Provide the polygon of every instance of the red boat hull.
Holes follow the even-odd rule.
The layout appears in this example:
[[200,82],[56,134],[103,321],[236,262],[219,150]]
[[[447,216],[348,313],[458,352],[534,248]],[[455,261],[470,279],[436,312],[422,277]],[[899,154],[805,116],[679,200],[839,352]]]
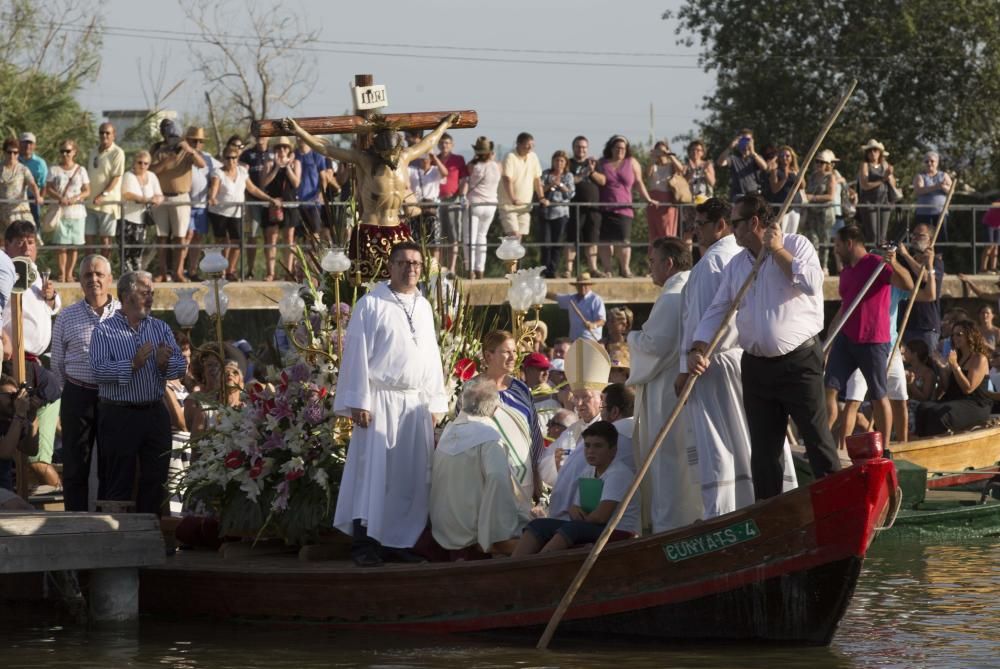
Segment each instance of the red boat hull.
[[[829,642],[849,602],[865,554],[878,525],[886,519],[896,487],[895,471],[890,461],[879,459],[855,466],[800,489],[713,520],[671,532],[608,545],[578,594],[559,630],[656,639],[754,639],[821,644]],[[362,569],[340,563],[304,563],[283,556],[227,561],[214,554],[182,553],[163,566],[142,571],[139,604],[145,613],[294,622],[383,631],[460,632],[495,630],[541,630],[588,552],[583,548],[531,558]]]

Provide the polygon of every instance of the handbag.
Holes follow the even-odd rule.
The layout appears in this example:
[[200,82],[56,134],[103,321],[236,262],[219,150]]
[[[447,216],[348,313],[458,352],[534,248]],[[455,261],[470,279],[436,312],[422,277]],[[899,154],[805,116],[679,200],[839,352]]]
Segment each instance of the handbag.
[[[59,223],[62,217],[62,205],[50,205],[42,218],[40,227],[43,232],[48,233],[54,232],[58,229]],[[60,197],[65,197],[69,187],[79,171],[80,166],[78,166],[70,176],[62,190]]]
[[850,196],[850,189],[846,184],[842,184],[840,190],[840,195],[841,215],[846,221],[854,218],[857,210],[855,205]]
[[675,203],[686,204],[693,202],[693,198],[689,184],[681,172],[674,172],[668,180],[668,185]]
[[895,204],[902,201],[904,196],[901,189],[894,187],[887,183],[887,199],[890,204]]
[[268,222],[274,226],[283,222],[285,217],[284,210],[280,205],[270,205],[268,208]]

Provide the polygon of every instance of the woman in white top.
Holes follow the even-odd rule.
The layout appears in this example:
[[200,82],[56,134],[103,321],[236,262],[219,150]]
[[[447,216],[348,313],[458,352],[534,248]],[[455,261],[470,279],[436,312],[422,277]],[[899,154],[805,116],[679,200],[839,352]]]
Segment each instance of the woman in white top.
[[126,271],[137,271],[142,269],[142,246],[145,242],[147,224],[145,219],[148,210],[162,203],[164,197],[157,176],[148,169],[151,159],[150,152],[142,150],[138,152],[134,159],[132,169],[124,173],[122,183],[123,219],[125,246],[123,263]]
[[276,206],[280,205],[280,200],[270,196],[250,181],[247,167],[239,164],[239,151],[234,147],[228,145],[223,154],[223,168],[212,173],[208,199],[208,213],[216,243],[224,239],[227,246],[226,256],[229,264],[226,276],[227,280],[237,280],[237,268],[240,252],[239,244],[240,240],[245,193],[249,192],[253,197]]
[[[60,147],[61,163],[50,168],[46,189],[47,197],[57,200],[62,208],[60,221],[51,241],[57,245],[80,246],[85,245],[85,231],[86,209],[83,203],[91,193],[88,172],[75,162],[78,147],[72,139],[63,141]],[[71,281],[77,258],[77,250],[60,249],[57,253],[58,281]]]
[[487,234],[496,212],[498,187],[501,179],[501,169],[499,164],[494,158],[494,143],[484,136],[480,136],[473,146],[475,157],[468,165],[468,191],[469,213],[465,235],[469,245],[465,255],[467,271],[470,279],[483,278],[485,268],[487,249]]

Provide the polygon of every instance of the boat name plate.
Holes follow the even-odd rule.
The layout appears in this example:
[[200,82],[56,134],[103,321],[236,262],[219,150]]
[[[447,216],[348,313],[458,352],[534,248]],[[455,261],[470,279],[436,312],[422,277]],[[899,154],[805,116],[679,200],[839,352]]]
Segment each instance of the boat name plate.
[[732,545],[744,542],[758,537],[761,533],[755,521],[748,519],[721,529],[708,533],[687,538],[661,546],[665,554],[670,562],[677,562],[726,548]]

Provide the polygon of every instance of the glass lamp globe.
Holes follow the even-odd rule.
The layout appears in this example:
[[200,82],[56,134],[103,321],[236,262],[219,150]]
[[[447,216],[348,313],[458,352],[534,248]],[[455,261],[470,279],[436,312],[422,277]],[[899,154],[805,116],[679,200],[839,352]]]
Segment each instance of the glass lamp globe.
[[299,294],[299,287],[296,283],[284,286],[285,294],[279,302],[278,305],[281,321],[283,324],[297,323],[303,320],[305,311],[305,302]]
[[320,264],[325,273],[342,273],[347,272],[350,268],[351,262],[343,248],[336,247],[329,250],[322,258]]
[[219,292],[219,303],[218,310],[216,309],[214,284],[216,280],[201,282],[206,286],[207,290],[204,300],[205,302],[205,312],[214,317],[218,311],[219,315],[224,317],[228,307],[229,300],[228,296],[224,291],[224,287],[228,282],[224,280],[218,280]]
[[222,253],[221,249],[217,248],[211,248],[204,251],[204,255],[199,264],[199,270],[206,274],[223,274],[228,268],[228,262]]
[[506,262],[512,262],[517,261],[524,257],[526,249],[515,236],[504,237],[500,245],[496,251],[497,258]]
[[196,324],[199,316],[200,308],[193,296],[200,288],[178,288],[176,290],[178,297],[173,308],[175,319],[179,326],[186,329],[191,328]]

